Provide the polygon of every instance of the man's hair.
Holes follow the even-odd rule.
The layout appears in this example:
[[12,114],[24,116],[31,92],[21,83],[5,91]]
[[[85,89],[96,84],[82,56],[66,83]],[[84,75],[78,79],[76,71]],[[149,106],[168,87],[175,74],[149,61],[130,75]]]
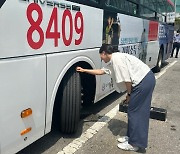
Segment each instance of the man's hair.
[[112,54],[114,52],[113,49],[112,45],[108,44],[102,44],[102,45],[99,50],[100,55],[103,51],[108,54]]

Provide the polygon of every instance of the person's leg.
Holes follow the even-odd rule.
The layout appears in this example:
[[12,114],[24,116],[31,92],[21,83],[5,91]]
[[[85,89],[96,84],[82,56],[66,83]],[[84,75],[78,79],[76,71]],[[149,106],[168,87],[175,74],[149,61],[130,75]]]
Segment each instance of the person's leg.
[[128,143],[131,145],[136,146],[141,148],[145,148],[147,147],[148,137],[149,122],[150,112],[151,103],[152,93],[155,85],[155,81],[154,74],[151,72],[149,72],[147,76],[144,78],[140,84],[133,88],[128,108],[128,136],[129,138]]
[[169,57],[173,57],[174,51],[174,50],[176,47],[176,43],[173,43],[173,50],[172,48],[171,56]]
[[176,54],[175,58],[178,58],[178,54],[180,45],[179,43],[176,49]]

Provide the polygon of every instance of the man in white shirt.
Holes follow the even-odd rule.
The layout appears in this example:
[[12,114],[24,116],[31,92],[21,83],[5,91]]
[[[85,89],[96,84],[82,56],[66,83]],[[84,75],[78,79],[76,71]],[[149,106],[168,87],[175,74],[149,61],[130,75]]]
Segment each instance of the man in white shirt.
[[111,45],[103,44],[99,50],[100,56],[103,61],[108,64],[106,68],[98,69],[86,69],[79,67],[76,68],[77,71],[87,73],[94,75],[100,75],[107,74],[111,75],[116,90],[119,92],[121,88],[120,85],[123,85],[120,83],[124,83],[127,90],[126,102],[128,103],[128,124],[127,135],[122,137],[117,140],[120,142],[117,146],[121,149],[130,151],[136,151],[140,148],[147,148],[148,135],[149,123],[150,112],[152,93],[154,89],[155,85],[155,79],[154,75],[148,66],[141,61],[137,58],[131,55],[124,53],[117,52],[113,54],[113,49]]
[[176,48],[176,53],[175,58],[178,58],[178,54],[180,46],[180,31],[179,29],[175,35],[174,34],[173,43],[173,48],[171,53],[171,57],[173,57],[174,51]]

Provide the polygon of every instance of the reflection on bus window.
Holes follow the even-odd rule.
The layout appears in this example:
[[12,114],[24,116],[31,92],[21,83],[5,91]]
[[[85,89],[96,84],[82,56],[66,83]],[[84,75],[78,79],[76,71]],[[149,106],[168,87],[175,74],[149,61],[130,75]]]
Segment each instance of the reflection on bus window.
[[106,3],[108,6],[111,6],[119,10],[121,10],[128,13],[135,15],[137,14],[137,4],[135,4],[135,3],[124,0],[118,1],[120,0],[107,0]]
[[143,9],[143,6],[140,10],[140,15],[144,17],[150,18],[154,18],[155,20],[155,12],[150,10],[150,9],[144,7]]
[[98,3],[101,1],[99,0],[90,0],[90,1]]

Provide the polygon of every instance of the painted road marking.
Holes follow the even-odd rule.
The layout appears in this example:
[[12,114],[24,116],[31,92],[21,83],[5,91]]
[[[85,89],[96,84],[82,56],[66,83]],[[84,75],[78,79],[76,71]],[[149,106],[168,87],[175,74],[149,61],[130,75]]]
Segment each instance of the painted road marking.
[[[103,128],[109,121],[115,117],[117,113],[119,108],[119,104],[112,109],[105,115],[95,123],[78,138],[74,140],[66,146],[60,151],[56,154],[73,154],[79,149],[91,138]],[[168,69],[174,65],[177,61],[174,61],[163,70],[161,70],[163,71],[159,73],[154,77],[157,79],[163,75],[167,70]]]
[[112,109],[105,115],[94,124],[87,130],[83,133],[82,134],[80,137],[74,140],[65,147],[64,146],[63,150],[58,152],[57,154],[72,154],[76,152],[79,148],[83,146],[83,144],[89,140],[91,138],[102,128],[113,118],[114,118],[118,111],[119,107],[119,105],[116,106]]

